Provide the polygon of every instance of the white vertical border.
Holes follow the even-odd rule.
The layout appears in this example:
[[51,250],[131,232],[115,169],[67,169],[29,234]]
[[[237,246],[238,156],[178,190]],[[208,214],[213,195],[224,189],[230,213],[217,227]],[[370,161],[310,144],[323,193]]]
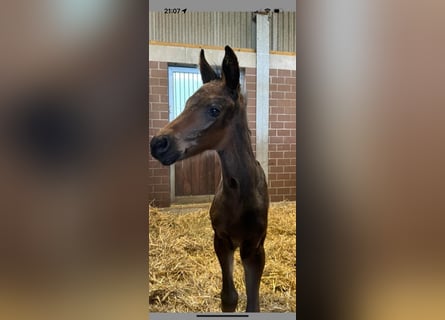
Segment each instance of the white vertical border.
[[[174,70],[169,66],[171,65],[167,65],[168,73],[167,85],[168,87],[168,106],[169,120],[167,121],[171,122],[174,118],[175,117],[173,107],[174,103],[173,84],[173,72]],[[170,206],[175,200],[175,164],[174,164],[169,167],[170,177],[169,175],[170,187]]]
[[269,31],[269,14],[256,14],[256,55],[257,53],[256,62],[256,157],[265,172],[266,180],[268,182],[268,160],[269,126],[269,63],[270,42]]

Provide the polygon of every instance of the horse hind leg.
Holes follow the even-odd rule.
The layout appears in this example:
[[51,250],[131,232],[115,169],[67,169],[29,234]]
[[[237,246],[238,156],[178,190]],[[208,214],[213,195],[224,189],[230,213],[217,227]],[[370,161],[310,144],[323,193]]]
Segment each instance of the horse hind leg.
[[223,312],[234,312],[237,306],[238,302],[238,294],[236,291],[233,280],[233,266],[234,248],[229,241],[219,238],[215,233],[214,238],[214,248],[218,258],[221,267],[222,273],[222,282],[223,282],[221,294],[221,308]]
[[262,241],[259,247],[252,246],[252,243],[243,243],[240,249],[240,253],[244,270],[246,287],[247,301],[246,312],[260,312],[259,299],[259,293],[260,283],[265,263],[265,254],[264,249]]

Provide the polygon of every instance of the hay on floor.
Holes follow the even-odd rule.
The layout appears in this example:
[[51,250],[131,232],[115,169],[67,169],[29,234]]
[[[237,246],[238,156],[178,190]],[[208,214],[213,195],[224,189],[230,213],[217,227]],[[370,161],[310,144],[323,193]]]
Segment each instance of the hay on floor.
[[[201,207],[191,206],[174,207],[163,209],[151,207],[149,211],[149,294],[150,312],[215,312],[220,310],[221,271],[215,254],[213,250],[213,234],[208,211],[210,204]],[[270,204],[268,231],[265,243],[266,263],[260,289],[260,307],[262,312],[295,312],[296,304],[296,228],[295,224],[296,214],[295,202],[281,202]],[[235,253],[234,274],[235,286],[239,295],[239,300],[237,312],[244,312],[246,304],[246,300],[243,270],[238,249]]]

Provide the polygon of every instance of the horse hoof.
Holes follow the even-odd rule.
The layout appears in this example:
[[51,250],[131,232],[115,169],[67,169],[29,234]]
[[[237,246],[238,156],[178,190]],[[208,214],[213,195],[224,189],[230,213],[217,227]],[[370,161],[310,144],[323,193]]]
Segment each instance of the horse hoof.
[[228,296],[221,296],[221,308],[223,312],[235,312],[238,302],[238,294],[235,292]]

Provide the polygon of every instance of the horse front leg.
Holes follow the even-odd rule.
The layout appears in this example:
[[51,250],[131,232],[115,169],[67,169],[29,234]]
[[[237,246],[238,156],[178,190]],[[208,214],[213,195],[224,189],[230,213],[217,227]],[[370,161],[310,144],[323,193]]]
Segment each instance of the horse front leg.
[[220,238],[214,233],[214,248],[218,258],[221,267],[222,273],[222,279],[221,304],[221,308],[223,312],[234,312],[237,306],[238,300],[238,294],[236,291],[233,280],[233,264],[234,250],[228,240]]
[[264,249],[262,241],[260,246],[255,248],[251,243],[247,242],[242,245],[240,249],[240,253],[244,270],[246,287],[247,301],[246,312],[260,312],[259,299],[259,293],[260,283],[265,263],[265,254]]

